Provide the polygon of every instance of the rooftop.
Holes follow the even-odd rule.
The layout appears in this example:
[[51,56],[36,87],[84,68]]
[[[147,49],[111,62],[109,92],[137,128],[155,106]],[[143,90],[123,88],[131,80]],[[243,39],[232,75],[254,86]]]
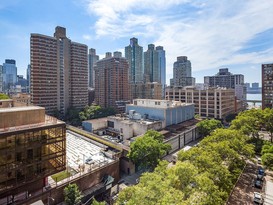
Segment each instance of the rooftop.
[[[23,111],[38,110],[44,110],[44,108],[43,107],[35,106],[24,106],[20,107],[12,107],[4,108],[0,108],[0,114],[3,113],[7,113],[14,112]],[[13,101],[12,99],[11,101]]]

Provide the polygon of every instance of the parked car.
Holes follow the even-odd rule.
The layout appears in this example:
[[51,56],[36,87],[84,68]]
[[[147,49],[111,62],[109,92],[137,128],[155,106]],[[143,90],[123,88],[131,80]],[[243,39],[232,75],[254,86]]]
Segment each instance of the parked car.
[[256,179],[254,185],[256,188],[262,189],[263,185],[263,181],[258,179]]
[[253,200],[255,204],[259,204],[259,205],[263,204],[263,199],[262,194],[258,193],[259,192],[254,192],[254,200]]
[[264,175],[258,173],[257,175],[257,179],[262,180],[263,182],[264,176]]
[[265,170],[261,167],[259,167],[258,170],[258,174],[261,175],[265,176]]

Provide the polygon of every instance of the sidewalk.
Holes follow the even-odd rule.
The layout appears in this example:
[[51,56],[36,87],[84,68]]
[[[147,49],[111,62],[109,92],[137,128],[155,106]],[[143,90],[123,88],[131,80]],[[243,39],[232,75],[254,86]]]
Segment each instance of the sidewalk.
[[267,177],[265,192],[265,194],[264,205],[273,205],[273,186],[272,177]]

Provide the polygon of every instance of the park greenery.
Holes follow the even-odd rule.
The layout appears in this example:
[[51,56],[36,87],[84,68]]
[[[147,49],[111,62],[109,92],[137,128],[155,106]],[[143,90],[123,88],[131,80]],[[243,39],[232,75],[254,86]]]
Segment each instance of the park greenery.
[[168,144],[163,143],[164,136],[158,132],[154,130],[149,130],[142,136],[137,138],[130,146],[130,150],[128,156],[137,166],[148,169],[154,169],[157,165],[159,161],[171,148],[172,147]]
[[115,109],[111,107],[105,108],[101,108],[100,106],[96,105],[92,105],[90,106],[86,106],[83,111],[79,113],[79,117],[82,121],[87,120],[93,119],[100,118],[116,114],[116,113]]
[[75,205],[80,204],[82,196],[80,191],[79,190],[78,186],[75,184],[70,184],[64,188],[64,192],[65,204],[68,205]]
[[214,119],[206,119],[202,121],[197,124],[197,127],[199,132],[202,137],[205,137],[211,134],[211,132],[217,129],[218,128],[222,128],[223,126],[221,122],[221,121]]
[[[167,161],[160,161],[153,172],[146,172],[141,176],[139,184],[124,189],[119,195],[117,204],[179,204],[183,205],[190,204],[212,204],[210,205],[224,204],[227,199],[229,194],[233,187],[245,164],[245,160],[254,156],[254,146],[248,143],[249,137],[243,134],[238,130],[218,128],[212,132],[210,130],[210,135],[203,139],[198,146],[193,148],[188,151],[180,151],[178,155],[178,162],[173,166],[169,167]],[[143,143],[138,142],[141,146],[141,150],[146,150]],[[137,149],[136,144],[132,144],[131,149]],[[145,159],[145,154],[142,154],[142,159]],[[150,144],[149,149],[153,146]]]
[[0,100],[10,99],[8,95],[1,93],[0,94]]
[[[80,126],[82,121],[87,120],[100,118],[116,114],[116,113],[115,109],[110,107],[108,108],[101,108],[100,106],[96,105],[92,105],[90,106],[86,106],[82,111],[72,107],[69,108],[67,113],[64,119],[67,123],[76,126]],[[55,116],[58,117],[58,115],[56,112]]]

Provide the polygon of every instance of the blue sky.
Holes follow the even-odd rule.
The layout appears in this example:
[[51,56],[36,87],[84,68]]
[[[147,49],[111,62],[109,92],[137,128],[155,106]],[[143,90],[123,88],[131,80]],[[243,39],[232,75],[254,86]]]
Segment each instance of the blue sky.
[[0,7],[0,65],[8,58],[17,60],[18,74],[24,74],[30,59],[30,33],[39,33],[52,36],[57,25],[66,27],[68,36],[71,40],[85,44],[89,47],[95,48],[100,56],[104,56],[105,52],[118,50],[124,52],[124,47],[128,45],[130,37],[137,37],[141,46],[146,50],[149,43],[163,46],[166,51],[167,69],[167,84],[172,76],[172,66],[177,56],[186,55],[192,63],[192,73],[198,82],[203,82],[203,76],[216,74],[221,67],[228,67],[232,73],[245,74],[245,82],[261,82],[261,63],[273,63],[273,0],[267,0],[156,0],[33,0],[0,0]]

